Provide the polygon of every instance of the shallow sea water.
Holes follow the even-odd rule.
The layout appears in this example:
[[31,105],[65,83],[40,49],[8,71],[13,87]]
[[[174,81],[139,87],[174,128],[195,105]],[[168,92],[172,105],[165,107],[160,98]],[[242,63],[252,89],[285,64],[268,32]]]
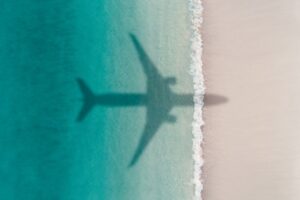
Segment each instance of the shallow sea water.
[[82,105],[82,95],[76,81],[77,77],[84,80],[91,90],[97,94],[110,93],[145,93],[147,86],[146,78],[136,50],[128,34],[133,32],[157,68],[163,76],[175,76],[178,84],[171,87],[173,91],[179,93],[193,93],[191,77],[189,73],[189,18],[186,0],[124,1],[119,0],[63,1],[26,1],[14,0],[2,2],[0,38],[0,89],[2,97],[0,101],[0,156],[1,160],[0,171],[0,199],[38,199],[71,199],[139,200],[170,199],[175,200],[192,199],[193,193],[192,127],[193,111],[192,107],[173,108],[170,113],[178,118],[175,124],[163,123],[135,165],[128,166],[137,147],[146,122],[146,110],[144,106],[128,107],[95,106],[82,122],[75,121]]

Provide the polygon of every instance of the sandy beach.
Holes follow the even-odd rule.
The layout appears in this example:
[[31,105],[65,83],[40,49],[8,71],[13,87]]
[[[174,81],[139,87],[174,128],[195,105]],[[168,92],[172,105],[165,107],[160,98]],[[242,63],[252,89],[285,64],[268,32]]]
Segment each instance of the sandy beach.
[[205,161],[203,178],[204,182],[203,199],[208,200],[296,200],[300,198],[299,188],[300,184],[300,136],[299,132],[300,126],[300,41],[299,37],[300,27],[300,2],[295,0],[277,0],[273,1],[265,0],[246,0],[242,1],[234,0],[225,1],[219,0],[204,0],[204,22],[202,30],[202,35],[204,42],[204,74],[206,81],[206,92],[223,96],[227,98],[228,102],[215,106],[208,106],[204,108],[204,157]]

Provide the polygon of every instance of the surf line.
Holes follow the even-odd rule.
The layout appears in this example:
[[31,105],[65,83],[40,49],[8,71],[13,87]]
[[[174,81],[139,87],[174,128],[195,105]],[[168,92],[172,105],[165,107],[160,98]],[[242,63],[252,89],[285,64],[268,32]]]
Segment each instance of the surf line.
[[201,129],[204,124],[202,113],[204,102],[204,96],[205,92],[204,79],[202,68],[203,67],[202,58],[203,45],[200,31],[203,20],[203,8],[201,0],[188,0],[188,3],[191,23],[191,27],[190,46],[191,44],[190,52],[191,59],[190,66],[190,74],[192,75],[194,92],[194,109],[192,126],[193,142],[193,170],[194,200],[202,200],[202,196],[201,196],[203,188],[202,177],[203,155],[203,151],[201,145],[203,141],[203,134]]

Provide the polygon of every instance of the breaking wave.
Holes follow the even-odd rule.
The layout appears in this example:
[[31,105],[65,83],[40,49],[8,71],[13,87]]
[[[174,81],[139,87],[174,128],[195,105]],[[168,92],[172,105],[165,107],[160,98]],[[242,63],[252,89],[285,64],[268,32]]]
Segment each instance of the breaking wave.
[[203,189],[202,179],[202,175],[203,157],[203,153],[201,145],[203,140],[203,134],[201,129],[204,124],[202,116],[202,110],[204,103],[204,94],[205,92],[204,79],[202,71],[202,38],[200,33],[200,29],[203,21],[202,15],[203,9],[201,0],[189,0],[189,7],[191,23],[191,57],[190,72],[193,78],[194,96],[194,110],[192,127],[193,141],[193,152],[194,170],[193,174],[194,194],[194,200],[202,200],[201,194]]

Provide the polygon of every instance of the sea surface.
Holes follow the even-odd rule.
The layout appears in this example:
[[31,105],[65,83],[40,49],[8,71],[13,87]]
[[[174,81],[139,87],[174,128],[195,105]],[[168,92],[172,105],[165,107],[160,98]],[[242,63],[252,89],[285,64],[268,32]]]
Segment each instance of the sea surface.
[[118,107],[97,105],[81,120],[76,120],[84,102],[83,96],[78,83],[79,78],[97,95],[112,93],[122,94],[127,93],[145,94],[147,90],[147,80],[137,52],[129,34],[134,34],[161,75],[167,77],[175,77],[178,84],[171,86],[172,92],[193,94],[193,79],[189,73],[190,59],[190,22],[188,4],[186,0],[155,0],[151,1],[131,0],[54,0],[48,1],[24,0],[5,0],[0,2],[0,71],[0,196],[2,200],[179,200],[192,199],[194,194],[193,177],[193,156],[192,134],[193,106],[175,107],[169,112],[177,118],[175,123],[162,123],[136,163],[130,167],[130,162],[135,152],[147,121],[146,106],[123,106]]

